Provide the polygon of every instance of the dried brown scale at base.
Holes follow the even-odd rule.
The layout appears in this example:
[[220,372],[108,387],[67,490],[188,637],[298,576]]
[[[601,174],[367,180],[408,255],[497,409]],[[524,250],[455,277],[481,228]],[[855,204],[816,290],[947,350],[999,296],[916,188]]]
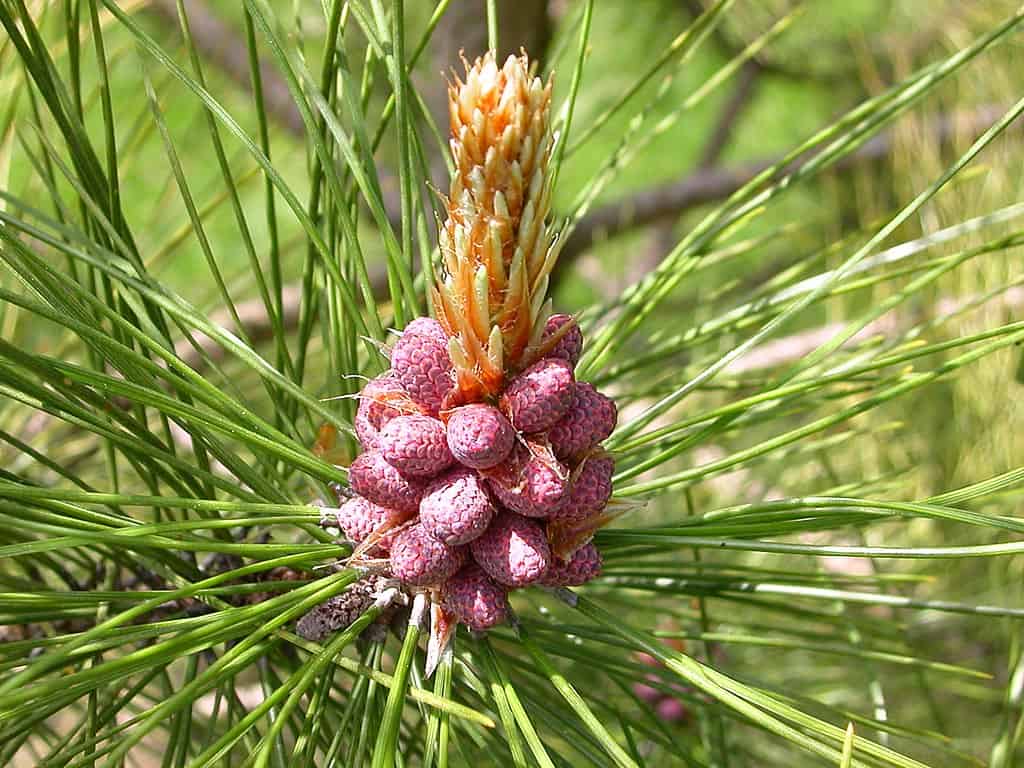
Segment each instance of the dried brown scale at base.
[[[331,598],[312,609],[299,619],[296,626],[296,633],[310,641],[319,642],[333,632],[348,628],[374,604],[378,598],[390,585],[386,577],[370,575],[354,582],[342,593]],[[388,617],[383,615],[377,621],[386,621]]]

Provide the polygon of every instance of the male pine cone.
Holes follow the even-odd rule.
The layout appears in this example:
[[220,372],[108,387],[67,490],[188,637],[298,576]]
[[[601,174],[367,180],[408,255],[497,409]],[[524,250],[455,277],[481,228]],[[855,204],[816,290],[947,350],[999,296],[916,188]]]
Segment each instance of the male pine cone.
[[535,358],[548,313],[545,301],[549,275],[557,259],[559,243],[547,221],[552,195],[549,167],[553,144],[549,120],[551,85],[532,75],[526,55],[509,57],[500,68],[491,52],[468,66],[465,80],[457,79],[449,87],[451,147],[456,167],[447,203],[447,218],[440,231],[442,272],[434,292],[434,312],[450,337],[449,354],[456,370],[457,388],[462,402],[474,402],[502,391],[506,373],[519,370]]
[[[406,589],[440,597],[431,631],[431,649],[443,648],[456,622],[484,631],[507,618],[507,592],[536,583],[554,587],[583,584],[600,573],[600,553],[588,542],[605,522],[615,461],[600,448],[616,424],[615,404],[573,375],[584,338],[570,315],[552,315],[545,297],[549,275],[557,256],[557,242],[546,221],[550,208],[552,139],[549,127],[550,87],[531,75],[526,57],[510,57],[500,69],[489,54],[467,69],[466,79],[450,86],[452,149],[457,165],[440,240],[443,260],[433,294],[435,319],[422,316],[409,323],[390,350],[390,370],[365,385],[354,427],[364,450],[349,466],[349,486],[358,496],[343,503],[335,517],[354,549],[353,558],[388,559],[387,572]],[[348,620],[348,604],[340,601],[305,621],[317,633],[338,617]]]

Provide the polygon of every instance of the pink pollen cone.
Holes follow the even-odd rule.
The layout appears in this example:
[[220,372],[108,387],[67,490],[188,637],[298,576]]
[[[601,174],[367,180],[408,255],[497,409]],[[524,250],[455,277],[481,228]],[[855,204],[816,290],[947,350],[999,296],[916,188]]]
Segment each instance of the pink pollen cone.
[[602,510],[606,505],[612,493],[612,477],[614,470],[614,461],[609,455],[593,456],[586,459],[576,478],[571,484],[571,489],[567,500],[556,512],[557,519],[575,521],[582,520]]
[[444,607],[457,617],[459,621],[474,631],[484,631],[504,622],[508,617],[507,595],[506,590],[492,579],[476,563],[470,563],[448,580],[442,589]]
[[660,719],[665,722],[672,723],[677,723],[685,721],[688,717],[688,712],[684,704],[677,699],[669,697],[664,697],[656,706],[656,711]]
[[470,469],[457,468],[438,478],[429,485],[420,503],[420,522],[424,529],[434,538],[450,546],[465,544],[480,536],[486,529],[496,512],[479,475]]
[[[578,326],[574,324],[554,345],[547,354],[546,357],[563,359],[574,367],[579,359],[583,344],[583,336]],[[554,314],[547,319],[542,339],[542,343],[551,337],[567,323],[572,323],[573,319],[568,314]]]
[[594,447],[607,438],[614,429],[617,418],[617,410],[614,403],[588,383],[577,383],[573,402],[567,414],[548,431],[548,438],[556,456],[562,459],[578,456]]
[[526,433],[541,432],[548,429],[565,416],[573,402],[575,383],[571,366],[564,360],[556,358],[546,358],[535,363],[518,375],[507,387],[501,398],[501,406],[515,428]]
[[415,524],[398,534],[391,546],[390,557],[390,564],[392,575],[406,584],[413,586],[424,586],[439,585],[455,573],[464,564],[466,554],[464,549],[450,547],[428,535],[420,524]]
[[515,439],[514,429],[506,417],[494,407],[484,404],[472,404],[457,408],[450,414],[447,425],[447,438],[449,449],[459,463],[475,469],[488,469],[503,462],[513,447]]
[[577,551],[568,561],[563,561],[553,557],[551,566],[545,576],[541,579],[541,583],[546,586],[556,587],[579,586],[584,584],[599,575],[602,567],[602,560],[599,552],[593,543],[588,543]]
[[355,430],[360,443],[365,450],[372,450],[377,448],[380,430],[386,425],[389,420],[401,414],[414,412],[416,408],[397,380],[386,374],[366,383],[359,395],[359,404],[354,421]]
[[544,576],[552,560],[552,556],[543,529],[533,521],[513,513],[505,512],[498,515],[484,533],[469,545],[474,559],[487,574],[501,584],[510,587],[521,587],[537,581]]
[[507,508],[529,517],[548,518],[557,516],[569,493],[568,470],[545,449],[534,456],[529,449],[519,446],[506,465],[488,473],[489,484],[497,499]]
[[404,512],[417,512],[424,487],[423,481],[406,477],[387,462],[379,452],[369,451],[358,456],[349,467],[349,483],[356,493],[377,504]]
[[416,415],[394,417],[381,431],[379,438],[379,450],[387,462],[404,474],[417,477],[433,477],[446,468],[454,461],[447,443],[445,426],[439,420],[426,416]]
[[[376,504],[364,498],[356,496],[346,501],[335,513],[338,525],[342,530],[348,540],[357,545],[361,543],[379,528],[386,525],[398,526],[407,519],[409,515]],[[373,556],[387,555],[394,534],[388,533],[367,553]]]
[[[650,704],[654,704],[665,695],[660,691],[647,684],[638,682],[633,684],[632,688],[635,694],[644,701]],[[657,680],[656,676],[648,676],[649,680]]]
[[391,364],[393,373],[413,401],[424,408],[431,415],[437,415],[446,397],[454,385],[453,368],[447,349],[447,337],[437,321],[427,318],[417,318],[409,326],[391,350]]

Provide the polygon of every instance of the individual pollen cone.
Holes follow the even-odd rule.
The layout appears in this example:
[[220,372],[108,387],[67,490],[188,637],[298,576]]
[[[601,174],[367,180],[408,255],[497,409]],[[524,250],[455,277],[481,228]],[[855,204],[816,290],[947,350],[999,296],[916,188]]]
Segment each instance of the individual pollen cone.
[[526,348],[539,341],[547,315],[544,304],[549,274],[555,263],[559,245],[547,221],[551,199],[550,159],[553,144],[549,122],[551,83],[532,76],[527,56],[510,56],[500,68],[490,52],[467,67],[465,81],[457,79],[449,87],[451,149],[456,167],[447,204],[447,218],[440,231],[442,267],[434,295],[434,311],[451,339],[449,349],[461,398],[466,403],[499,393],[503,385],[506,372],[521,369]]

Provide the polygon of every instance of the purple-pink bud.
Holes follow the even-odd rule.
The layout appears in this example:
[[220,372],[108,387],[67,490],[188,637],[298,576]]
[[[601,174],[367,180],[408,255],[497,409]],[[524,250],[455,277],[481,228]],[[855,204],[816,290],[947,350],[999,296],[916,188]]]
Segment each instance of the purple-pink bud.
[[550,567],[540,583],[546,586],[556,587],[579,586],[598,576],[601,572],[602,560],[599,552],[593,543],[588,543],[577,551],[568,561],[563,561],[553,557]]
[[424,487],[423,481],[407,477],[386,461],[382,454],[374,450],[363,453],[354,460],[349,468],[349,484],[356,493],[377,504],[404,512],[417,512]]
[[432,477],[448,467],[454,460],[448,447],[445,426],[438,420],[424,415],[396,416],[386,424],[379,434],[379,450],[388,463],[406,475],[417,477]]
[[[361,543],[379,528],[386,526],[397,526],[403,522],[409,515],[376,504],[362,497],[356,496],[346,501],[335,512],[337,523],[349,541],[357,545]],[[393,535],[387,534],[370,550],[369,555],[386,555],[389,550]]]
[[470,563],[445,582],[443,589],[443,602],[445,609],[455,616],[457,620],[473,630],[480,631],[489,629],[505,621],[508,615],[507,594],[506,590],[492,579],[476,563]]
[[511,451],[515,441],[515,432],[507,418],[494,407],[484,404],[472,404],[456,408],[450,415],[447,425],[447,439],[449,448],[457,461],[466,466],[476,469],[488,469],[501,463]]
[[482,478],[474,471],[463,468],[456,468],[431,483],[428,487],[420,503],[420,523],[431,536],[450,546],[465,544],[480,536],[489,525],[496,511],[486,491]]
[[427,318],[418,318],[410,324],[391,350],[391,364],[393,373],[413,401],[427,410],[430,415],[436,415],[442,406],[446,396],[454,386],[453,368],[447,351],[447,337],[437,321]]
[[505,586],[516,588],[525,586],[542,578],[550,565],[552,556],[544,531],[536,522],[509,512],[503,512],[497,516],[485,532],[469,545],[474,559],[489,576]]
[[564,333],[561,337],[547,353],[546,357],[559,358],[567,361],[570,365],[575,366],[579,359],[583,344],[583,337],[579,327],[575,323],[572,317],[566,314],[554,314],[547,319],[542,339],[542,343],[550,338],[560,329],[568,323],[572,323],[572,327]]
[[533,364],[513,379],[501,397],[501,406],[515,428],[527,434],[545,431],[565,416],[573,402],[575,382],[571,365],[564,360],[556,358],[545,358]]
[[[658,702],[664,695],[661,691],[647,684],[638,682],[633,684],[632,688],[635,694],[644,701],[650,704]],[[653,675],[649,675],[645,678],[651,681],[657,681],[657,677]]]
[[455,573],[465,562],[466,554],[464,548],[452,548],[430,536],[420,524],[414,524],[399,533],[391,545],[390,564],[392,575],[404,583],[413,586],[424,586],[439,585]]
[[530,517],[545,518],[555,517],[569,495],[568,469],[554,458],[548,451],[534,455],[526,447],[518,447],[505,466],[488,474],[489,485],[499,501],[509,509]]
[[682,722],[688,719],[688,711],[683,703],[677,699],[670,697],[664,697],[656,704],[656,711],[660,719],[665,722],[672,723],[677,723]]
[[571,486],[570,492],[567,500],[557,511],[556,517],[561,520],[577,521],[582,520],[602,510],[608,502],[612,492],[612,477],[614,470],[614,461],[609,455],[589,456],[584,462]]
[[566,415],[549,430],[548,437],[555,455],[562,459],[578,456],[594,447],[609,436],[614,429],[617,419],[617,410],[614,402],[600,393],[589,383],[581,382],[576,385],[573,402]]

